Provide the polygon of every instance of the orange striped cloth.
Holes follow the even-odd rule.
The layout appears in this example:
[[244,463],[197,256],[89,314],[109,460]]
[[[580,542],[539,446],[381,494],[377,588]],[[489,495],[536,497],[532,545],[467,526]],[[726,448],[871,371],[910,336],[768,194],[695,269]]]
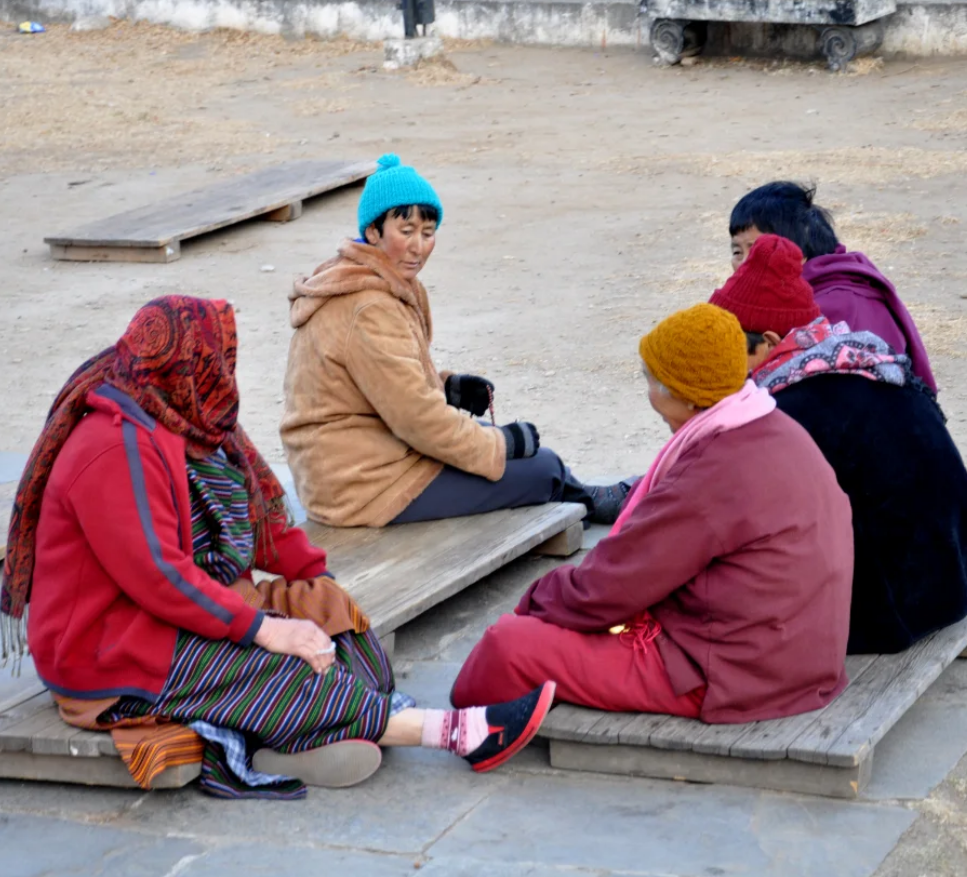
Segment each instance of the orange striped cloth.
[[[62,719],[73,726],[96,731],[109,731],[115,746],[136,783],[146,791],[158,775],[168,768],[201,762],[206,741],[187,726],[151,716],[103,722],[99,718],[114,706],[118,699],[81,700],[52,693]],[[369,620],[352,598],[332,579],[324,576],[313,579],[288,582],[282,578],[267,579],[257,585],[243,577],[230,586],[250,605],[286,617],[312,620],[331,636],[351,630],[363,634],[369,627]]]
[[116,749],[136,783],[143,789],[150,790],[152,781],[165,770],[171,767],[201,762],[204,751],[205,741],[189,727],[150,716],[141,718],[127,718],[108,723],[99,721],[100,716],[117,702],[117,697],[94,700],[83,700],[52,693],[62,719],[73,726],[96,731],[109,731]]

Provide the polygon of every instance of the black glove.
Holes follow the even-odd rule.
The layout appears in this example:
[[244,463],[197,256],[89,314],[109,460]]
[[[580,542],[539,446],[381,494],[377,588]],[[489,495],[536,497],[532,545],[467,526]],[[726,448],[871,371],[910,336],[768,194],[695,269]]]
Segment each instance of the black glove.
[[445,393],[447,404],[468,411],[474,416],[481,416],[488,410],[492,393],[494,389],[493,383],[484,378],[473,375],[460,374],[448,376],[445,383]]
[[506,444],[506,459],[518,459],[531,457],[535,455],[540,446],[540,440],[538,430],[533,424],[525,422],[518,422],[499,427],[505,436]]

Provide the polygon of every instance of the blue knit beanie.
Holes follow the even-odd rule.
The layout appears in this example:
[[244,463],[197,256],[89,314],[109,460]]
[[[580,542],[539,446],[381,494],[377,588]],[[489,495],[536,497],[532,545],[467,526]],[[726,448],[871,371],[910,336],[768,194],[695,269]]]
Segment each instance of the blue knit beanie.
[[365,237],[365,229],[382,215],[393,208],[420,204],[434,207],[438,213],[437,227],[442,223],[443,209],[437,194],[429,182],[418,174],[413,167],[402,165],[399,157],[394,154],[386,154],[378,159],[377,171],[368,178],[358,206],[358,223],[360,237]]

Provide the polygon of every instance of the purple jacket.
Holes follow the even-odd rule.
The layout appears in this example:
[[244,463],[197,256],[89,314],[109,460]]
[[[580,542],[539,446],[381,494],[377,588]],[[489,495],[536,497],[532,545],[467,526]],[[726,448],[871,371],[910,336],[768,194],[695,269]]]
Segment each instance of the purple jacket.
[[913,371],[936,393],[937,388],[926,350],[913,320],[891,283],[863,253],[847,252],[845,246],[839,245],[833,254],[816,257],[805,262],[802,275],[813,288],[815,300],[821,311],[833,324],[844,320],[853,331],[869,331],[886,341],[898,352],[909,354]]

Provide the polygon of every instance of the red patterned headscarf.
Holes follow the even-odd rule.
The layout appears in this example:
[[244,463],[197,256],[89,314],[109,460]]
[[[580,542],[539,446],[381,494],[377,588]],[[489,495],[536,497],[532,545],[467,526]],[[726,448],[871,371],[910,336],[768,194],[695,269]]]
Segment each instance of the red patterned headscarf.
[[36,536],[42,497],[55,461],[71,433],[89,409],[87,395],[106,382],[130,396],[140,408],[164,427],[185,439],[187,455],[202,459],[222,447],[231,462],[245,474],[249,498],[249,513],[257,538],[270,539],[267,524],[287,521],[284,489],[238,423],[239,397],[235,376],[237,336],[233,309],[229,303],[184,296],[167,296],[150,301],[137,312],[119,342],[86,362],[71,376],[54,401],[43,430],[32,451],[18,488],[9,529],[0,604],[3,626],[4,656],[18,620],[22,620],[29,600],[35,558]]

